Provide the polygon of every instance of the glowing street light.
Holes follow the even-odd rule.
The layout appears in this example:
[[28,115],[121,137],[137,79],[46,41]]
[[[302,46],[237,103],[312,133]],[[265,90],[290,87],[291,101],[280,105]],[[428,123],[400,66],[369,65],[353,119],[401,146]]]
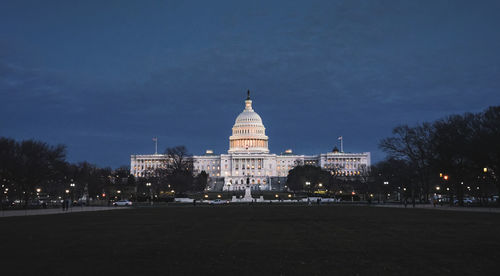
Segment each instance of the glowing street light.
[[441,189],[440,186],[436,186],[436,190],[439,191]]
[[449,178],[449,176],[448,175],[444,175],[443,178],[443,179],[447,181]]
[[41,191],[41,188],[37,188],[36,191],[38,193],[42,192]]
[[488,172],[488,168],[486,167],[484,167],[483,170],[484,173],[487,173]]
[[69,194],[70,192],[69,188],[68,190],[67,188],[65,191],[66,194]]
[[383,183],[384,185],[388,185],[390,183],[388,181],[384,181]]

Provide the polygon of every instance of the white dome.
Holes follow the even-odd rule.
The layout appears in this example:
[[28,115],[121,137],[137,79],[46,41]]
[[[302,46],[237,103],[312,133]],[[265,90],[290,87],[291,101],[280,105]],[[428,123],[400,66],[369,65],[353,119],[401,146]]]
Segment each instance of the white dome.
[[261,117],[255,112],[252,110],[244,110],[244,111],[240,113],[237,117],[235,121],[235,125],[238,124],[256,124],[263,125]]

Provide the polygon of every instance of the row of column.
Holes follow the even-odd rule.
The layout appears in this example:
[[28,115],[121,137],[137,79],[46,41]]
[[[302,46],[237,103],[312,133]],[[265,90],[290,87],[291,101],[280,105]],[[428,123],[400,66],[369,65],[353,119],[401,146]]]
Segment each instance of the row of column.
[[244,139],[240,140],[234,140],[230,141],[230,147],[236,147],[243,148],[248,146],[249,147],[262,147],[267,148],[267,141],[259,139]]

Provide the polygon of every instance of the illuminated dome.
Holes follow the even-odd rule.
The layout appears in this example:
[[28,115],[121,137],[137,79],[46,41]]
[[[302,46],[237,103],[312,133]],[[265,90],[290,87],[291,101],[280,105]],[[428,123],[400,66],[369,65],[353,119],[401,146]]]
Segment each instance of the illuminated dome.
[[229,139],[230,141],[230,146],[229,153],[242,152],[265,153],[269,153],[268,144],[268,138],[265,134],[265,128],[259,115],[252,109],[252,101],[250,98],[250,92],[248,91],[248,95],[245,104],[245,108],[237,117],[234,125],[232,129],[232,134]]

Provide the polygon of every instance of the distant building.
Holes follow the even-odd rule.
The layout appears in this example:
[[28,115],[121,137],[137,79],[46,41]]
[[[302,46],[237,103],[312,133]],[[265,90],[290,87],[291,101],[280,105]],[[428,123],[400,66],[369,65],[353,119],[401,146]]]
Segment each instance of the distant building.
[[[210,188],[216,190],[244,190],[248,180],[252,189],[273,190],[282,188],[289,171],[298,165],[311,165],[318,166],[336,175],[348,177],[366,173],[370,165],[370,152],[356,153],[347,153],[341,152],[335,147],[333,151],[316,155],[299,155],[293,154],[292,150],[287,150],[282,154],[273,154],[269,152],[268,141],[262,119],[252,108],[252,101],[248,92],[244,110],[238,115],[232,129],[232,134],[229,138],[229,149],[227,154],[215,155],[212,150],[207,150],[205,155],[193,156],[194,173],[207,172],[210,177]],[[163,154],[155,154],[151,155],[131,155],[131,174],[137,177],[145,177],[147,173],[156,169],[166,167],[167,157]]]

